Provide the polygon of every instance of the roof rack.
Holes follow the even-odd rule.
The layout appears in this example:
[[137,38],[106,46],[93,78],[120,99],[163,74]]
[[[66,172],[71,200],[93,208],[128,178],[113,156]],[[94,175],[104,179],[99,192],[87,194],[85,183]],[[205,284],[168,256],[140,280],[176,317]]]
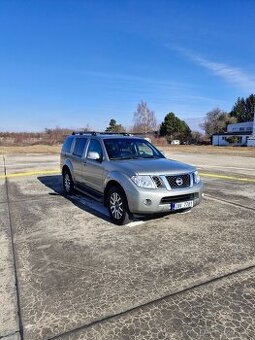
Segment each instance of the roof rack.
[[116,135],[131,136],[132,134],[124,132],[104,132],[88,131],[74,131],[73,130],[72,135],[90,135],[94,136],[99,135]]
[[73,130],[72,135],[95,135],[98,134],[94,131],[74,131]]

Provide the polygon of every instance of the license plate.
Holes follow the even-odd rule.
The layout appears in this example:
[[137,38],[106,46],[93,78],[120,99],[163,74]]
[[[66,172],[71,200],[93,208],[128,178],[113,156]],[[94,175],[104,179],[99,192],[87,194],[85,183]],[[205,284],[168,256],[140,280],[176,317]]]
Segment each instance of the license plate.
[[192,201],[187,201],[175,203],[172,203],[170,208],[172,209],[170,210],[175,210],[184,209],[188,208],[193,207],[193,201],[191,200]]

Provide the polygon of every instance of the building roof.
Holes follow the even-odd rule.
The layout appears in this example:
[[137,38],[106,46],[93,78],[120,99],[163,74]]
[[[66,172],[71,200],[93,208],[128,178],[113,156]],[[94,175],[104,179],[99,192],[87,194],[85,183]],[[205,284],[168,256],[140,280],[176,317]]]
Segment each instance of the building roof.
[[249,136],[252,135],[252,131],[239,131],[235,132],[230,132],[216,133],[211,136],[241,136],[245,135]]

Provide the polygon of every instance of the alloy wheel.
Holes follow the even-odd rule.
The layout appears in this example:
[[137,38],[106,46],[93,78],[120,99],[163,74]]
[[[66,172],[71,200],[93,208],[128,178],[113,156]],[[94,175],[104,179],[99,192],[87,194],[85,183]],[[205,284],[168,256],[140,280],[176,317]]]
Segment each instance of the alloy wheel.
[[67,193],[70,193],[71,189],[71,181],[69,173],[66,172],[64,178],[64,183],[65,189]]
[[113,192],[110,197],[110,208],[112,216],[116,219],[119,220],[122,218],[123,214],[123,204],[122,200],[120,196],[117,192]]

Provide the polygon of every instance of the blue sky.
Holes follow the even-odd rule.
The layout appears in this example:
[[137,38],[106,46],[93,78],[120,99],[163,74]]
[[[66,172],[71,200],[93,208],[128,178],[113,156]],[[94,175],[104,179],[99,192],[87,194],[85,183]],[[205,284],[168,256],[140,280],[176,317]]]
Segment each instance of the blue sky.
[[0,131],[39,131],[45,128],[61,127],[82,128],[88,125],[93,129],[100,130],[105,128],[112,117],[125,126],[131,126],[134,112],[139,101],[145,100],[151,109],[155,111],[158,123],[162,122],[166,114],[171,111],[189,124],[195,130],[207,112],[216,106],[229,111],[239,95],[246,97],[255,91],[255,1],[249,0],[200,1],[128,0],[90,0],[86,1],[48,0],[35,1],[19,0],[0,0]]

